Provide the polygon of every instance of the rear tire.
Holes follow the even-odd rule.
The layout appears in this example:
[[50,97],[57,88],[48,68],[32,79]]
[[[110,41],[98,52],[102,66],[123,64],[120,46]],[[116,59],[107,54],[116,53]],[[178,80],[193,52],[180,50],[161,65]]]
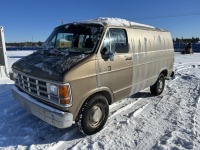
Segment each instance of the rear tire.
[[150,87],[150,90],[151,94],[156,96],[159,95],[163,92],[165,84],[165,79],[163,74],[160,74],[155,84]]
[[102,129],[106,122],[108,117],[109,111],[109,105],[107,100],[103,95],[97,94],[99,95],[95,95],[87,101],[86,102],[82,107],[76,119],[76,123],[78,126],[79,130],[83,133],[87,135],[91,135],[96,133],[100,131]]

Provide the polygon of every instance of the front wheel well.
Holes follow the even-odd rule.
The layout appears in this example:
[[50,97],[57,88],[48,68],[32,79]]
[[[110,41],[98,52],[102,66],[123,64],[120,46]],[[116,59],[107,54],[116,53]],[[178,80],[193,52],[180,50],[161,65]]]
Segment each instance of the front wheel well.
[[107,100],[109,105],[113,104],[112,103],[112,98],[109,92],[105,91],[103,91],[99,92],[99,93],[106,97]]
[[103,127],[105,124],[109,114],[109,105],[107,100],[106,97],[101,94],[99,94],[95,93],[90,99],[88,102],[88,99],[82,107],[78,115],[75,120],[76,124],[81,132],[87,135],[91,135],[96,133],[100,131]]
[[89,95],[89,99],[88,97],[86,101],[90,99],[96,95],[100,94],[104,96],[107,100],[109,105],[111,105],[113,100],[112,99],[112,98],[109,92],[107,91],[100,91],[96,93],[95,93],[90,96]]

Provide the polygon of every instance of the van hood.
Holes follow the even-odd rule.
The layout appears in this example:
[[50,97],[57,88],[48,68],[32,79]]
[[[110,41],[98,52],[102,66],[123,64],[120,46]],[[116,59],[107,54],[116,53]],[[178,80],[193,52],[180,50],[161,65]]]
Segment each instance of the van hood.
[[67,52],[56,50],[39,50],[19,60],[12,65],[12,69],[14,69],[24,73],[31,76],[42,78],[49,80],[57,81],[59,82],[63,82],[63,80],[65,73],[75,65],[89,56],[89,54],[85,54],[70,52],[67,51]]

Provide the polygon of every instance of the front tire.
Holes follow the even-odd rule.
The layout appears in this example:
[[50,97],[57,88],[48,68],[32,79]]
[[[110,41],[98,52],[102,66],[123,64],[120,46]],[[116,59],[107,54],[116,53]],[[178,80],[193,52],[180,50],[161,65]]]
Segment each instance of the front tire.
[[163,92],[165,84],[165,79],[163,74],[160,74],[155,84],[150,87],[150,91],[152,95],[156,96],[161,94]]
[[80,131],[87,135],[91,135],[96,133],[100,131],[102,129],[106,122],[108,117],[109,111],[109,105],[107,100],[103,95],[97,94],[99,95],[95,95],[87,101],[86,102],[82,107],[77,117],[76,122]]

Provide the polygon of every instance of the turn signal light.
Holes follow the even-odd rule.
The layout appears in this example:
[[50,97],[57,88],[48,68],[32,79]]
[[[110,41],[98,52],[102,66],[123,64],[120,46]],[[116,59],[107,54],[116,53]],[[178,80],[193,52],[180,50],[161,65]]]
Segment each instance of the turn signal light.
[[59,89],[59,97],[62,98],[69,98],[69,91],[68,86],[60,86]]
[[69,104],[70,102],[70,91],[68,86],[61,86],[59,87],[59,91],[60,103],[63,104]]

